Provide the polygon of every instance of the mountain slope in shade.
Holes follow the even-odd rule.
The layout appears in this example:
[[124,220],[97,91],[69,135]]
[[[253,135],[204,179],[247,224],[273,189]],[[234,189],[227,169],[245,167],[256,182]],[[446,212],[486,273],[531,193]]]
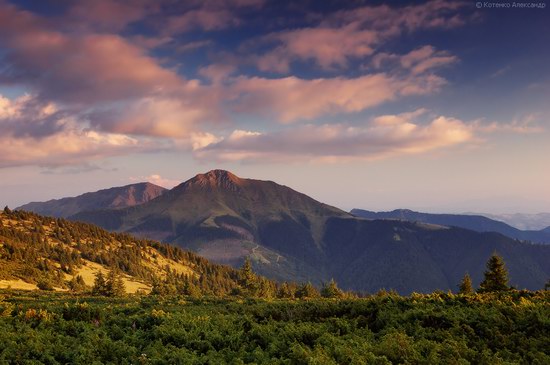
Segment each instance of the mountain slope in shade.
[[469,230],[395,220],[368,220],[354,217],[336,208],[325,205],[289,188],[272,182],[240,178],[226,171],[215,170],[194,177],[156,199],[138,206],[124,209],[80,213],[70,218],[98,224],[110,230],[123,231],[146,237],[152,237],[190,249],[211,260],[238,266],[245,256],[251,256],[256,271],[269,277],[281,280],[311,281],[318,283],[335,278],[345,289],[375,291],[381,288],[395,289],[402,293],[454,289],[467,270],[477,284],[481,279],[487,259],[495,250],[504,256],[510,270],[512,283],[520,288],[541,289],[550,274],[550,246],[525,244],[496,233],[480,233]]
[[120,187],[116,187],[83,194],[79,196],[59,199],[55,199],[45,202],[32,202],[17,208],[19,210],[31,211],[42,215],[58,217],[68,217],[83,211],[90,211],[102,209],[118,209],[142,204],[155,198],[163,194],[167,189],[148,182],[132,184]]
[[416,212],[408,209],[399,209],[387,212],[376,212],[359,209],[353,209],[350,213],[358,217],[369,219],[390,219],[403,220],[415,222],[415,221],[446,226],[452,226],[464,228],[480,232],[497,232],[509,237],[521,240],[526,240],[538,243],[543,243],[550,244],[550,233],[548,230],[532,231],[523,231],[513,227],[505,223],[488,218],[484,216],[478,215],[446,214],[436,214]]
[[420,292],[430,292],[437,289],[455,291],[464,273],[469,272],[475,285],[481,282],[485,268],[485,263],[492,253],[496,251],[503,256],[510,274],[510,283],[518,288],[541,289],[550,274],[550,246],[525,243],[514,240],[497,233],[481,233],[460,228],[452,228],[398,220],[373,220],[351,219],[344,220],[336,218],[328,221],[326,230],[327,256],[332,258],[331,264],[342,287],[359,287],[372,292],[379,288],[394,289],[401,293]]

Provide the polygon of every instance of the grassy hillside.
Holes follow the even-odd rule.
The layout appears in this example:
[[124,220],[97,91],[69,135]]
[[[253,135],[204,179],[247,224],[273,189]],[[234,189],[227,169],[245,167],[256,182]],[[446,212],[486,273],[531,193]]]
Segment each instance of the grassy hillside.
[[92,285],[97,272],[107,273],[112,270],[121,272],[128,292],[134,292],[140,289],[148,291],[154,282],[169,278],[193,283],[206,293],[227,294],[237,285],[237,272],[231,268],[210,263],[206,260],[194,254],[169,245],[142,239],[137,239],[127,234],[110,233],[96,226],[82,223],[77,223],[58,218],[43,217],[32,213],[6,210],[0,213],[0,286],[29,289],[36,288],[36,284],[43,280],[50,283],[58,290],[68,290],[71,279],[80,275],[88,286]]

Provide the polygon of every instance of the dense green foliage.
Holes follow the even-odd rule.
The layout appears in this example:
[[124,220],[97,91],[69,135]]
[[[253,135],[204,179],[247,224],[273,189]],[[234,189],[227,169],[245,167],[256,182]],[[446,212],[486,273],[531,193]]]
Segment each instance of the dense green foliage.
[[303,300],[249,300],[193,299],[189,297],[131,297],[121,298],[75,297],[64,294],[8,293],[0,302],[0,363],[95,364],[104,363],[127,364],[241,364],[245,363],[294,364],[469,364],[550,364],[550,305],[550,292],[511,291],[497,293],[457,295],[441,293],[403,297],[386,293],[362,299],[343,300],[325,299]]

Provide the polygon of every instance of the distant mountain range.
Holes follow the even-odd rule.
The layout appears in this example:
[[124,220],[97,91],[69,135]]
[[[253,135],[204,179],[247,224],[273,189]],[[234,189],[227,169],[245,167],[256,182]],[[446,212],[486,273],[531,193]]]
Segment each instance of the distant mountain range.
[[525,214],[519,213],[515,213],[511,214],[480,214],[489,218],[504,222],[512,226],[522,230],[539,230],[547,228],[550,228],[550,213]]
[[434,224],[445,226],[451,226],[464,228],[480,232],[497,232],[509,237],[521,240],[526,240],[538,243],[543,243],[550,244],[550,227],[537,231],[526,231],[520,230],[502,222],[479,215],[447,214],[436,214],[416,212],[408,209],[399,209],[387,212],[376,212],[359,209],[353,209],[350,213],[358,217],[369,219],[388,219],[401,220]]
[[46,202],[32,202],[21,206],[15,209],[22,210],[31,211],[42,215],[58,217],[68,217],[83,211],[90,211],[102,209],[116,209],[139,205],[155,198],[163,194],[167,189],[148,182],[111,188],[84,194],[74,197],[50,200]]
[[200,174],[153,199],[132,207],[79,212],[69,218],[95,224],[113,231],[127,232],[144,237],[157,239],[190,249],[215,262],[240,265],[246,255],[251,258],[255,269],[262,274],[279,280],[312,281],[317,284],[334,277],[343,288],[373,292],[381,288],[393,289],[405,294],[412,292],[430,292],[436,289],[454,289],[467,270],[475,283],[481,282],[486,260],[495,250],[504,257],[510,271],[511,283],[521,288],[541,289],[550,275],[550,246],[522,243],[498,233],[482,233],[460,228],[397,220],[374,220],[359,218],[341,210],[319,202],[303,194],[273,182],[240,178],[227,171],[214,170],[204,174]]

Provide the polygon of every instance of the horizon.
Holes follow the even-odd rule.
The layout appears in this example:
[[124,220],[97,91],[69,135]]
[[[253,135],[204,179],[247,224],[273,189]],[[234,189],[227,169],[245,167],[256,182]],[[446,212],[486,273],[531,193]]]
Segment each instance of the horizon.
[[191,1],[183,3],[110,0],[71,2],[0,1],[0,203],[14,208],[30,202],[63,198],[112,187],[147,181],[168,188],[212,169],[228,170],[240,177],[274,181],[345,211],[355,208],[376,211],[407,209],[429,213],[530,214],[550,212],[550,48],[550,9],[486,8],[483,3],[434,1],[366,2],[349,1],[295,4],[265,0]]

